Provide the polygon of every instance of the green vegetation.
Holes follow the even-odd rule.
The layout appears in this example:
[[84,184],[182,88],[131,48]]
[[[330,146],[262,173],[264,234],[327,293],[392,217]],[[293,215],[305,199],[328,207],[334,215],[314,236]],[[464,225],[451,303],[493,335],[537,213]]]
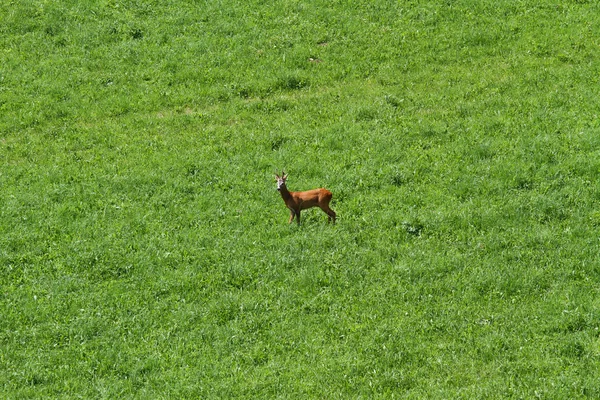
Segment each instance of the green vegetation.
[[[594,1],[509,0],[407,1],[275,1],[22,1],[8,1],[0,10],[0,392],[4,398],[537,398],[600,398],[600,121],[600,8]],[[288,212],[275,188],[274,172],[289,172],[289,190],[328,187],[339,222],[331,226],[320,209],[304,211],[302,226],[287,225]]]

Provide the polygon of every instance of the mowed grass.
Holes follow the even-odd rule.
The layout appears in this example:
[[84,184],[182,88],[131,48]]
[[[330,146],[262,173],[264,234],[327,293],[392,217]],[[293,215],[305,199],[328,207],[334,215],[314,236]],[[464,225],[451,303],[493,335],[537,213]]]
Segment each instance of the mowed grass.
[[[446,2],[259,2],[19,1],[0,8],[0,352],[0,392],[6,398],[595,398],[600,396],[599,208],[600,138],[599,108],[600,10],[594,1],[462,1]],[[274,173],[285,169],[290,190],[328,187],[339,222],[332,226],[318,209],[303,211],[303,226],[287,225],[288,213],[275,187]]]

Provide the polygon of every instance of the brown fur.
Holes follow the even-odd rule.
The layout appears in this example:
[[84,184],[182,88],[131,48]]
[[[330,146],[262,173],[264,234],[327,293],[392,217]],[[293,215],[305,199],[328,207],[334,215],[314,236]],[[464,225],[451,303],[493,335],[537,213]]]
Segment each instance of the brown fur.
[[283,172],[281,176],[276,174],[276,177],[278,185],[277,189],[279,190],[284,201],[290,212],[290,218],[288,223],[291,223],[295,217],[297,222],[300,225],[300,214],[302,210],[314,207],[320,207],[328,216],[328,221],[335,223],[336,217],[336,213],[328,206],[332,198],[332,194],[329,190],[322,188],[299,192],[291,192],[287,189],[286,184],[287,175]]

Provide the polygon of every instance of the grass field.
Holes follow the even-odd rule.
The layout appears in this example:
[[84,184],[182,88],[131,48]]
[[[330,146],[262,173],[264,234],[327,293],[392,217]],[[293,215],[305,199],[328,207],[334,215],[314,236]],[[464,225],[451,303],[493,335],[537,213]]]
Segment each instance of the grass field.
[[[119,1],[9,1],[0,10],[0,398],[324,398],[565,398],[600,398],[600,81],[600,8],[595,1],[508,0],[406,1]],[[290,190],[331,189],[338,222],[333,226],[318,209],[303,211],[303,225],[287,224],[289,214],[275,186],[274,173],[285,169]]]

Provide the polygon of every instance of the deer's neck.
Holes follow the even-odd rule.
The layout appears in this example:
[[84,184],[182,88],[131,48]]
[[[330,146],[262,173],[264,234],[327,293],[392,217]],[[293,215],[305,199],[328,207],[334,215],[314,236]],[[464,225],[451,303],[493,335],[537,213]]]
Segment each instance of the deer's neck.
[[280,189],[280,192],[282,197],[284,201],[285,202],[287,203],[291,198],[292,197],[286,186],[282,186]]

